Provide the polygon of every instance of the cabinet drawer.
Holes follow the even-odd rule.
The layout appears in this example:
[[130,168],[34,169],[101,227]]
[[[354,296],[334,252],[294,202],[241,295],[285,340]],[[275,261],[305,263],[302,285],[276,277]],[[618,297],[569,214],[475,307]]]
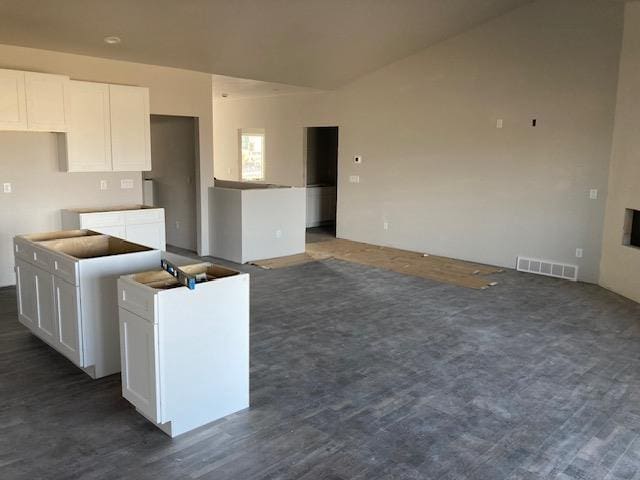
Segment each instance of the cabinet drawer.
[[152,323],[157,323],[155,320],[155,296],[152,290],[135,283],[120,279],[118,281],[118,302],[119,306],[139,316]]
[[58,277],[68,282],[73,285],[78,285],[77,262],[71,259],[60,256],[55,256],[52,260],[52,273]]
[[25,240],[16,237],[14,240],[14,251],[16,257],[31,263],[33,262],[33,247],[30,243]]
[[142,210],[125,212],[125,219],[126,225],[139,224],[162,222],[164,221],[164,213],[162,209],[144,209]]
[[125,219],[123,212],[99,212],[101,213],[80,214],[80,227],[84,229],[92,229],[92,228],[109,226],[124,225]]
[[38,247],[32,243],[17,237],[14,241],[14,246],[15,256],[32,264],[41,268],[46,271],[52,271],[52,257],[50,253],[45,250]]

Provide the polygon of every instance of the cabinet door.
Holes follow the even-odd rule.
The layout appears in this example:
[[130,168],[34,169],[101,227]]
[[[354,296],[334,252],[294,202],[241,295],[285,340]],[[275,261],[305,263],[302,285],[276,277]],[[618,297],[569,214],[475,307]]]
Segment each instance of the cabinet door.
[[55,304],[55,319],[57,331],[56,348],[71,360],[77,365],[82,367],[82,333],[80,321],[80,311],[79,288],[53,275],[54,298]]
[[69,132],[66,136],[66,171],[73,172],[112,171],[111,156],[111,141],[109,107],[109,85],[89,82],[68,81],[66,91],[67,111],[69,115]]
[[161,422],[159,404],[159,368],[158,345],[158,333],[156,325],[122,308],[119,308],[119,318],[120,330],[122,391],[125,398],[147,417],[156,422]]
[[27,72],[25,74],[25,83],[27,107],[28,129],[33,130],[63,132],[67,130],[67,118],[65,102],[65,86],[68,81],[68,77],[46,74]]
[[0,129],[5,130],[23,130],[27,129],[27,120],[25,90],[25,76],[24,72],[11,70],[6,70],[0,69]]
[[37,313],[35,333],[49,343],[55,344],[57,335],[56,334],[55,305],[54,301],[53,278],[51,273],[38,268],[34,268],[36,289],[37,293]]
[[151,170],[150,139],[149,92],[147,88],[116,85],[110,85],[110,109],[111,127],[112,159],[114,171],[134,171]]
[[35,330],[37,323],[37,290],[35,272],[35,267],[19,259],[16,259],[15,268],[16,276],[17,294],[19,321],[29,329]]
[[130,225],[126,225],[126,240],[135,243],[157,249],[162,250],[166,250],[165,235],[165,228],[164,223],[149,223],[151,224]]

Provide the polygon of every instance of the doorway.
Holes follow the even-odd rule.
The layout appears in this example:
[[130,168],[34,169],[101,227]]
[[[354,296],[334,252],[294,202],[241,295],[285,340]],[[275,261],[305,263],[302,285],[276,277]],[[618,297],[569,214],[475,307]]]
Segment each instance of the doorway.
[[305,129],[305,152],[306,190],[307,194],[306,201],[306,238],[308,243],[336,238],[337,184],[339,127],[335,126],[327,127],[309,127]]
[[174,254],[181,251],[197,252],[197,189],[196,185],[197,173],[197,119],[192,117],[161,115],[151,115],[151,138],[152,170],[144,173],[145,204],[165,208],[165,214],[167,249],[172,249]]

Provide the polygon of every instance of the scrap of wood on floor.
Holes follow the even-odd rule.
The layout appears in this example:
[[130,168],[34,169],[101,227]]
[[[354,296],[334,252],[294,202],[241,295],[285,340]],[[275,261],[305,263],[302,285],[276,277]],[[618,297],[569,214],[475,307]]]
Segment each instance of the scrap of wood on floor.
[[378,246],[341,239],[332,240],[307,244],[305,253],[296,255],[252,262],[254,265],[267,269],[274,269],[295,266],[331,258],[384,269],[404,274],[474,289],[485,289],[498,283],[485,276],[503,272],[500,268],[454,259],[387,247]]

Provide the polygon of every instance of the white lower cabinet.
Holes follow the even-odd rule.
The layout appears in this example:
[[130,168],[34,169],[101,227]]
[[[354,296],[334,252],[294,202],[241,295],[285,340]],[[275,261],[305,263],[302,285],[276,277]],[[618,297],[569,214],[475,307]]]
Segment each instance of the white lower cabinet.
[[123,276],[118,281],[118,292],[123,396],[143,415],[172,438],[249,406],[249,275],[207,263],[179,267],[191,274],[199,274],[202,281],[192,291],[178,284],[172,276],[161,270]]
[[165,217],[163,208],[151,208],[140,205],[126,207],[116,207],[104,209],[67,209],[62,211],[62,229],[88,229],[127,240],[131,242],[166,251]]
[[75,230],[15,237],[14,242],[19,320],[35,334],[69,359],[94,379],[120,372],[120,345],[118,327],[118,310],[116,278],[125,273],[144,271],[160,264],[161,251],[112,237],[84,230]]

